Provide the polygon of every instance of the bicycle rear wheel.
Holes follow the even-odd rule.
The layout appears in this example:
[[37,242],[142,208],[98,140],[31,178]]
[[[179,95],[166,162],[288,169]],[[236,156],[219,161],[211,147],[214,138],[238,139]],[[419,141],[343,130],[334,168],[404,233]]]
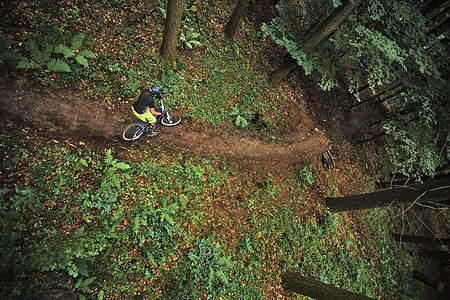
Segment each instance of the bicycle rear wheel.
[[181,122],[181,118],[179,115],[175,114],[166,114],[165,116],[161,118],[161,124],[165,125],[166,126],[174,126],[180,123]]
[[131,125],[127,126],[123,133],[123,139],[129,141],[138,139],[145,131],[142,125],[143,124],[129,124]]

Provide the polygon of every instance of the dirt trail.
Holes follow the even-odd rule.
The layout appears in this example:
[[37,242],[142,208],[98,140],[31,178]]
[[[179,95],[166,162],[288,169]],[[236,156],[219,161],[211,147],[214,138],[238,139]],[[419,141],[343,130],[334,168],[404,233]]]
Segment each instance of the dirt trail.
[[[108,143],[121,145],[125,147],[131,143],[120,140],[121,133],[127,123],[136,121],[130,110],[129,105],[110,110],[105,102],[88,100],[82,94],[66,90],[55,91],[47,88],[31,86],[27,80],[22,78],[14,80],[1,79],[0,113],[3,119],[13,117],[23,120],[24,124],[35,126],[46,132],[59,136],[67,135],[81,139],[98,140]],[[250,137],[241,137],[229,132],[215,133],[207,133],[190,125],[186,122],[182,122],[180,126],[170,127],[158,126],[159,135],[151,140],[153,142],[172,145],[206,155],[214,155],[255,160],[294,162],[307,159],[309,160],[317,158],[325,149],[327,145],[327,140],[321,131],[311,130],[310,125],[299,126],[298,131],[279,143],[274,143],[266,140]],[[146,143],[142,139],[133,143]]]

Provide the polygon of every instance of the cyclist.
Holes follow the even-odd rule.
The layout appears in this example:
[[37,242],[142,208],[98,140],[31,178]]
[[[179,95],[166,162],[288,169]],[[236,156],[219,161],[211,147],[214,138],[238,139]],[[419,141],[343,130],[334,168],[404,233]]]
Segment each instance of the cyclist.
[[155,116],[161,115],[161,113],[156,111],[155,108],[154,98],[161,99],[165,91],[160,87],[155,85],[148,89],[147,89],[141,93],[138,99],[133,103],[132,108],[133,113],[141,120],[145,122],[149,122],[150,124],[149,131],[145,134],[150,137],[156,135],[157,133],[153,131],[156,121],[157,121]]

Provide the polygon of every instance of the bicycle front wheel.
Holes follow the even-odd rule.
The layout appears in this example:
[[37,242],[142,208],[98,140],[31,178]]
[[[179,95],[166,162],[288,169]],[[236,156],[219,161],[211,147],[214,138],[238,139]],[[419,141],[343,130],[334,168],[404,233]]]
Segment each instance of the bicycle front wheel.
[[180,123],[181,122],[181,118],[179,115],[175,114],[166,114],[165,116],[161,118],[161,123],[166,126],[174,126]]
[[141,124],[129,124],[131,125],[127,126],[123,133],[123,139],[129,141],[138,139],[144,132],[144,130]]

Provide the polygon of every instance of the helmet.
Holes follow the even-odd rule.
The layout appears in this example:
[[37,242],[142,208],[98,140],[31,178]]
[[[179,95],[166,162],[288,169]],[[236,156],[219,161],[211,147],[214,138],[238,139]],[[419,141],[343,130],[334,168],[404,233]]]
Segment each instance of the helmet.
[[161,99],[163,94],[166,92],[160,87],[155,85],[151,87],[150,90],[155,97],[159,99]]

